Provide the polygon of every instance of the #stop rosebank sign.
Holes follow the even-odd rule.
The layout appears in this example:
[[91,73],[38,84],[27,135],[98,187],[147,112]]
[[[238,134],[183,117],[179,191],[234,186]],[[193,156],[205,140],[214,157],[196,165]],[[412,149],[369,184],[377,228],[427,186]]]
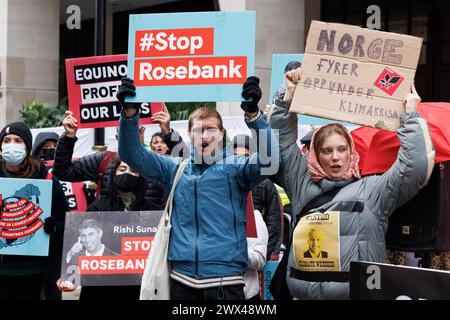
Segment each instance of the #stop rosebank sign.
[[422,43],[422,38],[361,28],[356,26],[313,21],[308,35],[306,49],[302,66],[303,71],[302,78],[297,86],[290,110],[299,113],[389,130],[396,130],[399,126],[399,119],[401,114],[405,113],[403,99],[409,91],[414,79]]
[[129,68],[128,75],[133,78],[136,88],[136,97],[127,97],[125,101],[154,101],[177,102],[200,101],[242,101],[241,93],[243,84],[249,75],[254,74],[255,28],[255,12],[201,12],[199,13],[181,13],[130,15],[129,34],[128,63]]
[[[102,56],[68,59],[65,60],[66,66],[67,80],[69,99],[69,110],[73,112],[74,116],[78,121],[78,128],[99,128],[111,126],[116,126],[122,109],[116,97],[122,78],[127,76],[127,54],[121,55]],[[162,111],[163,107],[161,103],[151,103],[140,101],[140,124],[151,124],[152,122],[150,118],[155,112]]]

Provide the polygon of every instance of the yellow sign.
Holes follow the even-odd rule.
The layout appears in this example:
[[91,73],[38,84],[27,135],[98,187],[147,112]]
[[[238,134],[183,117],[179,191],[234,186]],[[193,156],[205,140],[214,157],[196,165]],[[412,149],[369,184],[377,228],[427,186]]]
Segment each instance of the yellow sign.
[[341,271],[340,260],[339,215],[339,211],[329,211],[322,213],[312,213],[301,218],[294,231],[294,239],[293,246],[297,270],[305,271],[333,271],[337,272]]

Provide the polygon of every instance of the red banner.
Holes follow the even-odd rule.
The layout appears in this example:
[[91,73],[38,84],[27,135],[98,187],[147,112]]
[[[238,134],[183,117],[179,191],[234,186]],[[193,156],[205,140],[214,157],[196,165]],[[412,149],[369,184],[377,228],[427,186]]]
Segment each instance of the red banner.
[[27,215],[34,210],[35,207],[33,203],[29,202],[26,206],[20,209],[13,211],[15,210],[10,210],[10,212],[4,212],[2,213],[2,217],[3,219],[8,218],[19,218]]
[[4,209],[6,211],[11,211],[17,209],[21,207],[27,203],[28,203],[28,200],[21,198],[19,201],[11,203],[6,203]]
[[10,239],[16,239],[25,237],[30,235],[38,231],[45,224],[40,219],[37,221],[29,227],[18,231],[9,231],[1,230],[0,232],[0,236],[1,238]]
[[137,86],[186,85],[217,84],[241,84],[243,80],[247,78],[247,57],[200,57],[198,58],[179,58],[140,60],[135,61],[135,71],[134,78]]
[[141,256],[142,255],[147,256],[151,248],[153,239],[155,237],[123,237],[121,240],[121,255]]
[[142,57],[175,56],[202,55],[214,55],[214,28],[190,28],[188,29],[147,30],[141,30],[136,32],[135,57]]
[[147,254],[143,256],[80,256],[78,260],[78,264],[81,275],[94,274],[142,274],[144,270],[147,258]]
[[9,229],[18,229],[23,227],[35,221],[43,212],[42,208],[37,208],[34,212],[23,219],[10,221],[0,220],[0,228]]

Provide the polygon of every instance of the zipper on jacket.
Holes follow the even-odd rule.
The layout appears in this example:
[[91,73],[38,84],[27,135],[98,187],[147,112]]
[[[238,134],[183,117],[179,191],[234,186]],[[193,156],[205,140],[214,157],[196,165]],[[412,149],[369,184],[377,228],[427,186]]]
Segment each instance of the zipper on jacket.
[[228,175],[227,179],[229,188],[229,193],[231,204],[232,209],[233,213],[233,228],[235,236],[236,243],[236,247],[237,249],[239,248],[239,244],[237,235],[236,226],[236,215],[233,203],[232,189],[231,186],[230,178]]
[[197,188],[198,180],[196,177],[194,186],[195,206],[195,214],[196,228],[196,232],[195,251],[195,278],[198,279],[198,265],[199,255],[198,251],[199,243],[199,227],[198,208],[198,199]]

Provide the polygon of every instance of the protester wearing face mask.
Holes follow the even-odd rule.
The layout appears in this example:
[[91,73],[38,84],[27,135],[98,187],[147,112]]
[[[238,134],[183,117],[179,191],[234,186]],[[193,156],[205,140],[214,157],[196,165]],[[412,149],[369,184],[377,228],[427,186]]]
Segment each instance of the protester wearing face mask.
[[[44,220],[44,231],[50,235],[50,242],[49,257],[0,255],[0,300],[39,300],[42,292],[45,299],[60,299],[60,293],[48,284],[53,283],[59,277],[62,248],[62,237],[64,225],[65,213],[68,209],[67,203],[59,181],[52,176],[52,215]],[[0,134],[0,146],[2,154],[0,161],[0,177],[7,178],[48,179],[48,172],[43,162],[31,156],[32,142],[32,135],[30,129],[22,122],[14,122],[4,127]]]
[[[148,187],[147,181],[118,157],[115,157],[111,162],[111,166],[113,173],[109,181],[110,185],[108,187],[109,193],[101,196],[100,198],[89,206],[87,211],[125,211],[124,214],[128,211],[143,211],[152,210],[154,204],[149,201],[149,199],[144,196]],[[80,295],[80,300],[99,300],[114,299],[139,300],[140,286],[101,286],[95,287],[87,286],[83,286]],[[57,281],[57,286],[60,290],[67,291],[74,291],[76,286],[64,279]]]
[[116,157],[112,160],[111,167],[113,173],[110,180],[109,188],[110,192],[106,195],[102,195],[98,200],[93,203],[88,207],[88,211],[128,211],[153,210],[154,205],[151,200],[144,196],[148,188],[148,182],[124,162],[119,159],[119,157]]
[[36,137],[33,146],[31,154],[34,158],[40,159],[45,162],[54,160],[55,153],[57,144],[59,137],[55,132],[40,132]]

